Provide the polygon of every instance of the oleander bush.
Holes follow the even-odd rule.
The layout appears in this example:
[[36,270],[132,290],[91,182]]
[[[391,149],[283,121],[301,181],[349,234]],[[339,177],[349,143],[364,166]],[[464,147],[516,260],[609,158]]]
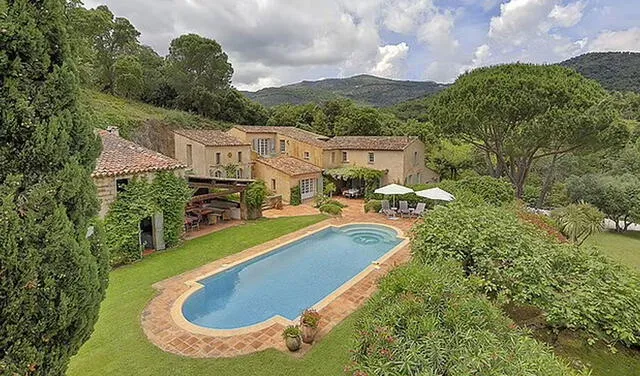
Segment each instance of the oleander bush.
[[568,244],[562,244],[541,230],[527,223],[521,222],[513,209],[492,207],[488,205],[471,207],[455,203],[446,207],[438,207],[429,214],[428,220],[420,223],[414,228],[412,250],[416,259],[427,265],[449,259],[460,261],[467,276],[479,278],[483,291],[491,298],[506,302],[532,305],[544,311],[549,326],[556,329],[584,329],[594,337],[611,342],[620,341],[628,345],[640,345],[640,275],[611,261],[592,249],[584,249]]
[[465,278],[459,262],[443,261],[432,265],[413,263],[395,270],[381,282],[379,292],[366,304],[356,324],[357,336],[354,347],[351,364],[346,367],[349,374],[355,376],[448,375],[452,376],[473,375],[535,375],[546,376],[579,374],[552,354],[551,350],[519,330],[500,310],[478,291],[475,280]]
[[377,200],[373,199],[375,200],[370,200],[365,203],[364,209],[366,213],[372,212],[375,213],[379,213],[382,208],[382,204],[380,200]]
[[333,203],[328,203],[319,207],[319,211],[327,214],[334,215],[338,216],[342,214],[342,206],[337,205]]

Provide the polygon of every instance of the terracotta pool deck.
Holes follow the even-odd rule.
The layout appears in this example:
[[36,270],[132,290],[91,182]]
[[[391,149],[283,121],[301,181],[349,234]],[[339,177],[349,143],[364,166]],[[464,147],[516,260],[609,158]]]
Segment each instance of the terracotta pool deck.
[[[231,357],[253,353],[272,348],[287,352],[281,333],[285,326],[281,323],[273,323],[266,327],[252,331],[231,335],[213,335],[204,331],[200,333],[188,329],[172,316],[172,311],[186,292],[191,288],[189,283],[204,275],[210,274],[236,262],[250,258],[285,243],[330,225],[340,226],[351,223],[364,222],[385,224],[400,229],[407,234],[415,220],[407,219],[390,220],[380,214],[364,213],[362,200],[343,200],[349,207],[345,208],[342,217],[331,218],[314,225],[221,259],[175,277],[157,283],[152,286],[158,290],[158,294],[148,305],[142,314],[142,327],[149,340],[164,351],[184,356],[200,358]],[[329,331],[364,304],[377,288],[377,281],[392,269],[407,261],[410,257],[409,246],[406,245],[380,264],[378,269],[374,269],[337,296],[319,311],[322,317],[316,341],[320,341]],[[305,205],[295,207],[286,207],[282,210],[265,211],[265,217],[291,216],[317,214],[317,210]],[[300,357],[310,349],[311,345],[303,345],[302,349],[295,354]]]

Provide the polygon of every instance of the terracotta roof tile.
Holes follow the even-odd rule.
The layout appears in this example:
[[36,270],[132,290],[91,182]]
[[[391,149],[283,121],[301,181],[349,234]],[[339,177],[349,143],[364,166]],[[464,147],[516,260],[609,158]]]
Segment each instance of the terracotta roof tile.
[[326,141],[330,138],[329,137],[318,134],[294,127],[284,126],[246,126],[238,125],[234,127],[248,133],[275,133],[283,135],[299,141],[308,143],[308,144],[322,148],[326,145]]
[[397,136],[336,136],[325,143],[325,149],[334,150],[378,150],[399,151],[403,150],[417,139],[415,137]]
[[174,159],[141,146],[120,137],[107,131],[99,131],[103,147],[92,176],[96,177],[113,176],[155,171],[180,169],[187,166]]
[[261,163],[286,173],[291,176],[303,175],[304,174],[321,173],[322,169],[308,162],[289,156],[280,156],[272,158],[260,158],[255,161]]
[[205,130],[183,129],[174,130],[175,133],[198,142],[206,146],[246,146],[251,144],[242,141],[223,131],[217,130]]

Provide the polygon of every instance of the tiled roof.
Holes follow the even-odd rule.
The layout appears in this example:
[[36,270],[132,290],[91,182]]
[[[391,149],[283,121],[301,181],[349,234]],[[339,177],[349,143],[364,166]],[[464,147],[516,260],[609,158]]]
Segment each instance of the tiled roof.
[[248,133],[277,133],[308,144],[322,148],[326,145],[326,141],[329,137],[313,133],[299,128],[286,126],[247,126],[237,125],[234,127]]
[[198,142],[206,146],[246,146],[251,144],[242,141],[223,131],[217,130],[204,130],[182,129],[174,130],[175,133]]
[[399,151],[403,150],[417,139],[415,137],[397,136],[336,136],[325,143],[325,149],[334,150],[378,150]]
[[103,147],[92,176],[97,177],[124,175],[153,171],[170,170],[185,168],[186,166],[174,159],[143,147],[120,137],[107,131],[99,131]]
[[272,158],[260,158],[255,161],[261,163],[286,173],[291,176],[303,175],[304,174],[321,173],[322,169],[308,162],[289,156],[280,156]]

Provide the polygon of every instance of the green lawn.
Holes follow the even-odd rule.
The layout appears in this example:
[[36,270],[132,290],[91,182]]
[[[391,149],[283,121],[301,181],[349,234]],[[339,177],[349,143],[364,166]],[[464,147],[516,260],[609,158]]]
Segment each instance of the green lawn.
[[630,267],[634,267],[640,271],[640,232],[617,233],[615,232],[603,232],[593,236],[587,240],[587,244],[594,245],[598,247],[603,253],[622,264]]
[[110,285],[92,337],[72,360],[68,372],[70,376],[113,375],[198,375],[314,375],[339,375],[348,361],[353,329],[353,317],[346,320],[321,341],[302,359],[274,350],[232,359],[193,359],[171,355],[160,350],[147,340],[140,326],[140,315],[146,305],[156,295],[151,285],[156,282],[192,269],[204,264],[324,220],[325,216],[314,216],[261,220],[225,230],[188,242],[180,248],[153,255],[139,263],[112,271],[110,278]]

